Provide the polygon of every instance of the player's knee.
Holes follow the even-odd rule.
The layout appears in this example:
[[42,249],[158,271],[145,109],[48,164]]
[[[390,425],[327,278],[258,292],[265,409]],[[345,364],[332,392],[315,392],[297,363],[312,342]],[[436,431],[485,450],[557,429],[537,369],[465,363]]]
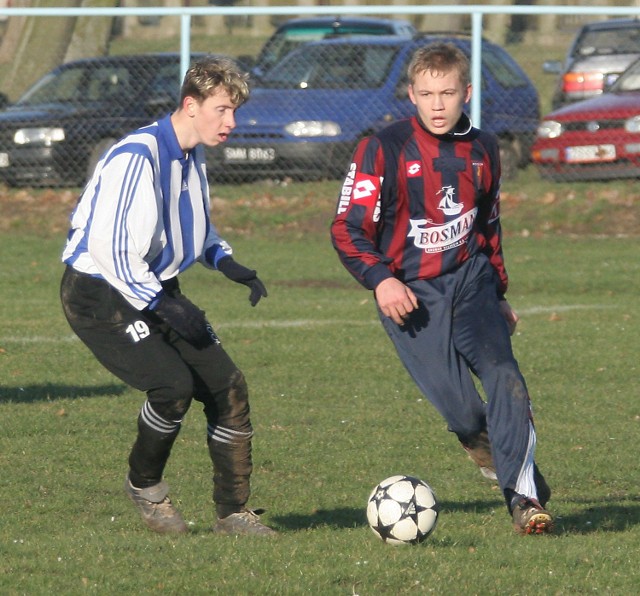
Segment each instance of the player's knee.
[[511,396],[515,399],[518,399],[529,402],[529,396],[524,379],[517,366],[514,362],[510,361],[499,364],[494,367],[494,373],[496,376],[496,382],[502,389],[504,393]]
[[175,420],[182,419],[185,415],[190,407],[194,391],[194,385],[192,375],[181,375],[177,374],[170,379],[165,380],[162,384],[152,390],[148,391],[148,398],[154,409],[159,415],[166,419]]
[[221,410],[220,421],[226,425],[232,427],[242,427],[249,424],[249,413],[248,388],[245,377],[240,370],[235,370],[231,377],[225,406]]

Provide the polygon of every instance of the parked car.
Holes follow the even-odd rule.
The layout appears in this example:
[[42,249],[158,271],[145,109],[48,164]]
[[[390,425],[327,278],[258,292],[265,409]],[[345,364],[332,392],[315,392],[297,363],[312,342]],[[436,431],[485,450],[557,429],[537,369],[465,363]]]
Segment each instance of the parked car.
[[[356,144],[362,137],[378,130],[394,120],[413,115],[416,109],[408,98],[406,71],[408,62],[416,48],[435,41],[451,41],[470,55],[471,39],[469,35],[425,34],[413,39],[377,36],[329,39],[307,44],[290,53],[269,71],[252,91],[251,99],[236,112],[237,125],[228,142],[210,152],[215,161],[210,168],[214,176],[233,179],[272,178],[340,178]],[[530,150],[539,120],[539,99],[536,89],[523,71],[504,49],[486,40],[482,44],[482,127],[499,136],[503,157],[503,170],[506,177],[514,176],[518,167],[529,163]]]
[[545,116],[538,129],[537,138],[532,149],[532,159],[541,175],[545,178],[557,181],[589,180],[640,177],[640,58],[623,73],[606,93],[597,97],[565,106]]
[[[304,43],[320,40],[329,37],[361,35],[398,35],[410,39],[417,31],[408,20],[368,17],[319,16],[313,17],[291,19],[281,24],[267,41],[259,53],[252,70],[252,74],[257,77],[261,77],[287,54]],[[249,58],[244,56],[244,60],[248,62]]]
[[41,78],[15,103],[0,111],[0,179],[11,185],[53,186],[58,185],[80,186],[84,184],[88,173],[92,171],[102,153],[124,134],[153,120],[176,107],[181,83],[180,56],[176,53],[101,57],[70,62],[60,66]]
[[623,18],[587,23],[578,32],[570,46],[564,64],[558,61],[549,61],[544,64],[544,71],[559,74],[558,81],[552,99],[552,109],[556,109],[566,104],[590,98],[603,93],[604,89],[612,84],[615,80],[635,59],[640,57],[640,20],[636,18]]

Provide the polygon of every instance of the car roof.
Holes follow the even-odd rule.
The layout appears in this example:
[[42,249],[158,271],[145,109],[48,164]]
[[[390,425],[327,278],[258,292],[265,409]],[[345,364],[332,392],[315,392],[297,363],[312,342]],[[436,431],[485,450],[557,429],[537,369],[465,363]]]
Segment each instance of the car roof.
[[[153,52],[151,53],[131,54],[113,55],[83,58],[64,63],[59,66],[63,67],[80,64],[105,63],[119,63],[153,61],[165,61],[167,60],[172,61],[180,59],[181,54],[177,52]],[[202,57],[208,54],[199,52],[192,52],[191,59]]]
[[603,21],[600,21],[584,24],[581,31],[586,31],[616,29],[627,27],[636,27],[640,25],[640,19],[635,17],[631,18],[625,18],[611,19]]
[[[422,43],[426,44],[438,41],[449,42],[460,42],[460,45],[466,46],[471,44],[471,35],[466,33],[456,32],[441,32],[421,32],[416,34],[410,38],[403,38],[392,34],[384,35],[363,35],[351,37],[333,37],[309,42],[305,45],[396,45],[400,47],[411,46],[416,46]],[[485,45],[496,45],[488,40],[483,38],[481,42]]]
[[414,27],[406,20],[391,19],[374,17],[326,16],[319,16],[317,17],[304,17],[291,19],[283,23],[278,27],[277,32],[284,29],[320,25],[342,24],[351,26],[356,25],[361,25],[365,26],[372,25],[387,25],[391,27],[404,26]]

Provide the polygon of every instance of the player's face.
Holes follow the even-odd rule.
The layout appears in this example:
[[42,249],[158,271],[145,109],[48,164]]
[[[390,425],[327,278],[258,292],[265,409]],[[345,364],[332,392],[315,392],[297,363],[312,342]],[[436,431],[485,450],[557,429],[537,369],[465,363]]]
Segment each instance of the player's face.
[[464,85],[460,80],[457,70],[443,73],[426,70],[416,76],[414,83],[409,85],[409,96],[412,102],[416,106],[419,117],[428,130],[434,134],[445,134],[453,129],[462,114],[464,105],[468,102],[471,96],[471,85]]
[[227,92],[223,90],[218,90],[215,94],[206,98],[203,102],[199,104],[194,100],[188,109],[192,110],[194,128],[199,138],[198,142],[208,146],[214,146],[226,141],[230,132],[235,128],[235,113],[236,107],[232,102]]

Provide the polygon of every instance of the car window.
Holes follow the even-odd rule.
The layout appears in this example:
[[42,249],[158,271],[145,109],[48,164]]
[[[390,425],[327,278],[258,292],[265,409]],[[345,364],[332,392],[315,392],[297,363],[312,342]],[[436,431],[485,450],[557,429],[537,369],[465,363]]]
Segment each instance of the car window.
[[266,74],[262,82],[264,87],[284,88],[367,89],[381,86],[385,81],[390,67],[397,51],[396,47],[378,45],[374,46],[360,45],[348,46],[334,45],[319,45],[304,48],[286,57]]
[[154,71],[150,84],[150,91],[152,96],[169,96],[177,99],[179,95],[181,83],[180,70],[179,64],[171,64],[162,65]]
[[525,77],[506,55],[501,55],[496,49],[486,45],[482,50],[482,58],[483,66],[489,71],[491,75],[503,88],[508,89],[518,88],[527,86],[528,82]]
[[86,99],[89,101],[104,101],[125,100],[132,97],[132,85],[131,74],[127,68],[123,67],[109,66],[88,71],[86,90]]
[[640,27],[634,28],[627,27],[622,28],[603,30],[586,30],[584,34],[577,40],[573,53],[574,56],[586,56],[604,54],[617,54],[636,53],[640,52]]
[[366,27],[362,25],[354,26],[342,25],[337,29],[330,25],[322,26],[294,27],[277,32],[266,44],[258,59],[258,64],[265,69],[269,68],[289,53],[303,44],[312,41],[318,41],[325,38],[352,35],[380,35],[393,34],[394,30],[390,26],[373,24]]
[[85,76],[85,69],[77,68],[70,68],[58,72],[54,71],[44,76],[19,99],[16,105],[27,106],[40,105],[49,103],[66,102],[77,100],[79,96],[79,91],[82,87]]
[[52,103],[85,102],[118,102],[132,99],[139,81],[138,73],[133,72],[124,66],[107,64],[99,67],[82,65],[66,69],[46,75],[18,101],[16,105],[29,106]]
[[619,78],[615,83],[611,90],[616,92],[621,91],[640,91],[640,60],[628,68]]

